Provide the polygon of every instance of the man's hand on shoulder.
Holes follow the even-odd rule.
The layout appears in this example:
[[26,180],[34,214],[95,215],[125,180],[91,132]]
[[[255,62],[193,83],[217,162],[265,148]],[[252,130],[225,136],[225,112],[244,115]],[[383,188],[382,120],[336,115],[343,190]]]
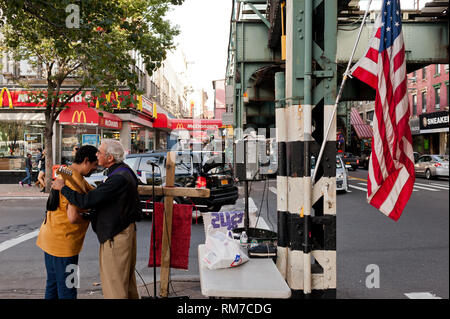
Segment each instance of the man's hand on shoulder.
[[56,190],[60,190],[59,191],[65,186],[65,183],[63,179],[57,179],[52,182],[52,188]]

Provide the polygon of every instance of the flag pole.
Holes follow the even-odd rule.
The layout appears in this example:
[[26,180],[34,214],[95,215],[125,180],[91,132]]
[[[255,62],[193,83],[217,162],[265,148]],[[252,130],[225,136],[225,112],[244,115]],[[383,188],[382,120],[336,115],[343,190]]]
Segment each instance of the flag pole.
[[314,171],[313,176],[311,182],[313,186],[315,183],[315,179],[321,159],[322,159],[324,149],[329,132],[334,119],[338,104],[342,95],[343,89],[348,76],[349,76],[349,71],[352,61],[354,55],[360,38],[365,21],[371,6],[372,0],[369,0],[369,3],[366,9],[361,25],[359,29],[358,35],[356,40],[350,57],[348,63],[347,67],[342,80],[331,116],[329,122],[327,126],[326,134],[324,136],[316,164],[315,165],[316,169]]

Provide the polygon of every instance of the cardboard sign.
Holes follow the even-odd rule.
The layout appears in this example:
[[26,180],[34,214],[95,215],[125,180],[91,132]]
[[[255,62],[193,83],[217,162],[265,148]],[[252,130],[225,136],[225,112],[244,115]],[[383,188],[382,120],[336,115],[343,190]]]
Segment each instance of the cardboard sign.
[[244,211],[223,211],[219,212],[202,213],[203,220],[205,232],[206,235],[208,228],[210,224],[215,230],[219,230],[225,233],[228,233],[228,231],[231,231],[236,228],[244,227]]

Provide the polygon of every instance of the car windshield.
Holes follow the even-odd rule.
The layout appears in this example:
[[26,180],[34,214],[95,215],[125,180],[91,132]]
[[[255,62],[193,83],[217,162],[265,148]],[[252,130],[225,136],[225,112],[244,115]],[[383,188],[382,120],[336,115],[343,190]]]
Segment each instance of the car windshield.
[[449,161],[449,156],[447,155],[434,155],[432,156],[433,160],[440,162],[443,161]]
[[342,168],[342,164],[341,160],[337,157],[336,160],[336,168]]

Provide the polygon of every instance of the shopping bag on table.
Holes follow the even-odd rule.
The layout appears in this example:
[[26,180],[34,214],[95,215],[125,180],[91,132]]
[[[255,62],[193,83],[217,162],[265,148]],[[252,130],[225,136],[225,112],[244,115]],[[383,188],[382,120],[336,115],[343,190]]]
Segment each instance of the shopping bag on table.
[[232,237],[231,232],[224,233],[219,230],[214,230],[213,226],[209,226],[206,238],[205,247],[205,253],[202,260],[208,269],[216,269],[236,267],[248,261],[249,259],[246,253],[242,249],[238,242],[235,241]]

